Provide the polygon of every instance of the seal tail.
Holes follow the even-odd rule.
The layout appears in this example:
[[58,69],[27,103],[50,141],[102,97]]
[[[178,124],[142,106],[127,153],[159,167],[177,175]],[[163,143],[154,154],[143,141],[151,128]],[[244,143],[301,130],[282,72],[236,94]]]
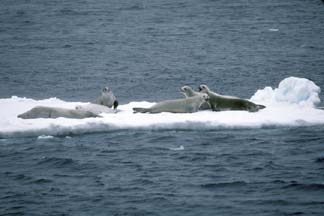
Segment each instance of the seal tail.
[[248,109],[249,112],[257,112],[262,109],[266,108],[266,106],[258,104],[252,104],[254,103],[250,104],[253,106],[249,106]]
[[257,103],[257,108],[258,110],[266,108],[266,106],[258,104]]
[[16,117],[19,118],[25,119],[24,118],[26,117],[22,114],[21,114]]
[[133,109],[134,113],[146,113],[150,111],[148,108],[140,108],[136,107],[134,108]]

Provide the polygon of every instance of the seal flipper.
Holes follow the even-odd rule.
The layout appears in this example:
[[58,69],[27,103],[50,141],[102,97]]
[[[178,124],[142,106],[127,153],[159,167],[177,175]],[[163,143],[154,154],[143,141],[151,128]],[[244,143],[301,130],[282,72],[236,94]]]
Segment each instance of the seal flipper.
[[150,112],[150,109],[148,108],[140,108],[134,107],[133,109],[134,113],[145,113]]
[[116,99],[113,104],[113,109],[116,109],[118,107],[119,103]]

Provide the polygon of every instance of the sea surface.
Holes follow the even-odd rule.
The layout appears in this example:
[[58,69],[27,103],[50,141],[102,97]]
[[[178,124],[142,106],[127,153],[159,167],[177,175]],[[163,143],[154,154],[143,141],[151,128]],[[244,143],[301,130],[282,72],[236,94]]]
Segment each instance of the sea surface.
[[[324,96],[312,83],[324,90],[324,3],[319,0],[262,1],[258,0],[142,0],[69,0],[0,0],[0,215],[164,215],[262,215],[324,215],[324,112],[312,106],[323,107]],[[185,114],[132,114],[126,112],[134,104],[142,104],[183,97],[179,91],[181,86],[190,85],[196,89],[201,84],[206,84],[216,92],[248,99],[262,99],[260,93],[279,96],[267,108],[259,113],[234,112],[214,113],[206,111],[191,115]],[[66,106],[93,101],[105,85],[111,87],[124,112],[113,117],[108,115],[101,120],[22,120],[16,118],[17,112],[26,111],[33,105],[43,103]],[[299,77],[301,81],[295,84],[290,77]],[[287,78],[289,82],[281,86],[277,85]],[[275,90],[269,93],[267,86]]]

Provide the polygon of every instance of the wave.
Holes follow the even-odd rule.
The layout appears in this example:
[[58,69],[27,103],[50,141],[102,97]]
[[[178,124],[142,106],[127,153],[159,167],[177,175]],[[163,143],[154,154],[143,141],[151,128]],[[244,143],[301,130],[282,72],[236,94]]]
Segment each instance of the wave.
[[324,184],[316,183],[312,183],[308,184],[304,183],[293,182],[289,184],[281,188],[286,189],[302,190],[305,191],[319,191],[324,190]]
[[271,126],[302,126],[324,124],[324,110],[315,108],[320,102],[319,95],[320,89],[315,83],[305,78],[290,77],[281,81],[277,88],[267,87],[263,89],[257,90],[250,100],[256,103],[265,105],[268,107],[255,113],[251,113],[244,111],[225,111],[221,112],[201,111],[194,113],[175,114],[171,113],[149,114],[135,114],[131,111],[133,107],[149,107],[155,104],[154,102],[132,102],[119,106],[120,112],[113,114],[102,114],[102,118],[74,119],[61,118],[55,119],[20,119],[16,116],[25,112],[36,106],[49,106],[73,109],[78,105],[83,105],[87,103],[79,102],[69,102],[61,100],[57,98],[51,98],[43,100],[37,100],[13,96],[10,98],[0,99],[1,110],[0,117],[0,138],[23,136],[35,136],[41,138],[49,138],[49,136],[66,136],[78,134],[130,129],[158,130],[165,129],[207,130],[219,128],[257,128]]
[[244,181],[235,181],[231,182],[224,182],[214,183],[210,183],[199,185],[203,188],[212,189],[217,189],[219,188],[224,189],[226,187],[232,188],[235,187],[244,187],[248,184]]

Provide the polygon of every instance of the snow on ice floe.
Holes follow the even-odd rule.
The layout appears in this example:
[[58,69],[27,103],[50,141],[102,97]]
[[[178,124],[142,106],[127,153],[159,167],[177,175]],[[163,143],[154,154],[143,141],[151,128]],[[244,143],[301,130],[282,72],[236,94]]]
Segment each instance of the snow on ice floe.
[[320,88],[313,82],[305,78],[289,77],[280,82],[278,88],[272,89],[272,87],[266,87],[262,90],[258,90],[251,98],[252,101],[257,102],[263,103],[270,106],[274,106],[282,104],[285,105],[296,105],[304,107],[314,107],[320,103],[319,92],[320,94]]
[[55,137],[48,135],[41,135],[37,137],[37,138],[41,140],[42,139],[52,139]]
[[151,130],[170,129],[189,129],[196,130],[212,129],[221,127],[230,128],[243,127],[252,128],[268,126],[298,126],[324,124],[324,110],[315,108],[320,102],[319,96],[320,88],[313,82],[304,78],[289,77],[281,81],[277,88],[267,87],[259,90],[249,99],[253,102],[266,105],[268,107],[255,113],[251,113],[244,111],[226,111],[222,112],[202,111],[195,113],[175,114],[171,113],[149,114],[135,114],[131,111],[133,107],[149,107],[155,104],[151,102],[131,102],[118,107],[120,112],[113,114],[102,114],[102,118],[74,119],[61,118],[55,119],[20,119],[16,116],[34,107],[40,105],[75,109],[76,105],[83,105],[88,103],[76,102],[67,102],[56,98],[52,98],[43,100],[36,100],[14,96],[6,99],[0,99],[1,110],[0,115],[0,137],[21,136],[36,136],[40,138],[54,136],[65,136],[73,134],[77,134],[118,130],[129,129],[147,129]]

